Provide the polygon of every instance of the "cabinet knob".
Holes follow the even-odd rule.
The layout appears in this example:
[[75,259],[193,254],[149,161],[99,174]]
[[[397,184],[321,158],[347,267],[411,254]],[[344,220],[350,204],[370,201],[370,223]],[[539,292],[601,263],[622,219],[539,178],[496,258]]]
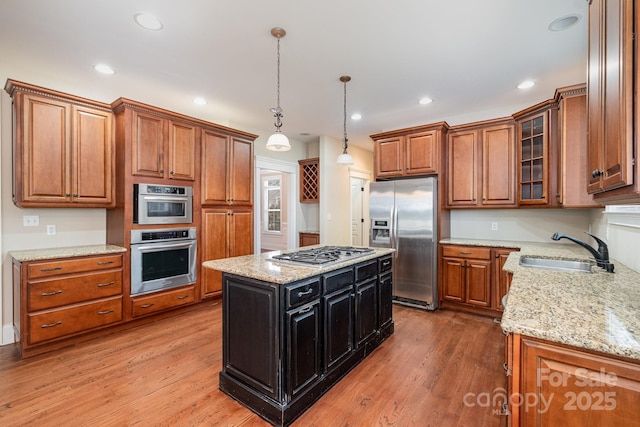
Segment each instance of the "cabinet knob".
[[173,175],[176,173],[174,171],[170,171],[170,174]]
[[604,175],[604,171],[596,169],[593,171],[592,172],[592,178],[597,178]]
[[65,197],[69,197],[72,195],[69,193],[65,193]]
[[164,173],[164,169],[160,169],[159,171],[160,173]]
[[74,197],[78,197],[78,193],[74,193],[73,196]]

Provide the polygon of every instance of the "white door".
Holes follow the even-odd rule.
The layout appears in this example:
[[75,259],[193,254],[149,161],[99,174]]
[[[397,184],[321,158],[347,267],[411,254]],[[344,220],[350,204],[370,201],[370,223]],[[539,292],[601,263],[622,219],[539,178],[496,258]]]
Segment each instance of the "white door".
[[363,179],[351,177],[351,245],[358,246],[365,246],[363,234],[364,218],[365,218],[363,201],[365,181]]

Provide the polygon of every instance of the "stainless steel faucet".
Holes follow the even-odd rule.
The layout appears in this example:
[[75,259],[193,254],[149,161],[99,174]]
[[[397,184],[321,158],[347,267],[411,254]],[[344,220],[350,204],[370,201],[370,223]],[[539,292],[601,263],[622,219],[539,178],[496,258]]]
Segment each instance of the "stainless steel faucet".
[[594,257],[598,266],[613,274],[614,266],[609,260],[608,248],[605,242],[593,235],[587,232],[584,233],[595,239],[598,244],[598,248],[597,250],[588,244],[573,237],[556,232],[552,235],[551,239],[557,241],[564,238],[569,240],[581,246],[589,251]]

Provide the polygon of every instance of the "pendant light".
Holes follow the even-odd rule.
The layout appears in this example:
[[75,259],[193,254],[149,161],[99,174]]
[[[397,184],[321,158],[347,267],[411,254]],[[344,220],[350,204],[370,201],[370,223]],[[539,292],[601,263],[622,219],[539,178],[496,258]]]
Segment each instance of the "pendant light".
[[346,127],[346,84],[351,80],[351,76],[341,76],[340,81],[344,83],[344,106],[343,127],[344,131],[343,150],[342,154],[338,155],[337,164],[346,166],[354,163],[351,155],[347,151],[348,145],[348,141]]
[[288,138],[282,133],[280,129],[282,125],[281,119],[282,117],[282,110],[280,107],[280,39],[286,35],[286,31],[282,28],[276,27],[271,29],[271,33],[273,37],[277,38],[277,105],[275,108],[271,108],[270,111],[274,114],[275,122],[274,124],[276,129],[274,134],[271,135],[267,141],[266,148],[273,151],[288,151],[291,147]]

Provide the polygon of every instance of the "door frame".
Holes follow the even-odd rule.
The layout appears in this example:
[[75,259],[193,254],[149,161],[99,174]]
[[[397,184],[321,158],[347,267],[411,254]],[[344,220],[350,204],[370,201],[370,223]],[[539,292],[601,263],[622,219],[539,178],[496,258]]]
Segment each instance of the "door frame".
[[[351,178],[355,178],[363,180],[363,186],[364,190],[362,193],[362,200],[364,224],[362,228],[363,238],[363,246],[368,246],[370,241],[370,222],[368,205],[369,207],[369,184],[372,180],[372,176],[370,171],[357,169],[353,168],[349,168],[349,187],[351,182]],[[349,199],[349,213],[350,217],[353,207],[351,204],[351,193]],[[349,229],[351,229],[351,216],[349,219]],[[351,236],[350,241],[351,243]]]
[[261,245],[261,228],[260,230],[261,208],[261,177],[261,170],[271,170],[280,172],[289,175],[289,189],[286,195],[288,199],[287,207],[288,225],[286,240],[288,249],[297,247],[296,238],[297,228],[296,213],[296,209],[298,202],[298,164],[280,160],[264,157],[256,156],[254,164],[254,254],[260,253]]

